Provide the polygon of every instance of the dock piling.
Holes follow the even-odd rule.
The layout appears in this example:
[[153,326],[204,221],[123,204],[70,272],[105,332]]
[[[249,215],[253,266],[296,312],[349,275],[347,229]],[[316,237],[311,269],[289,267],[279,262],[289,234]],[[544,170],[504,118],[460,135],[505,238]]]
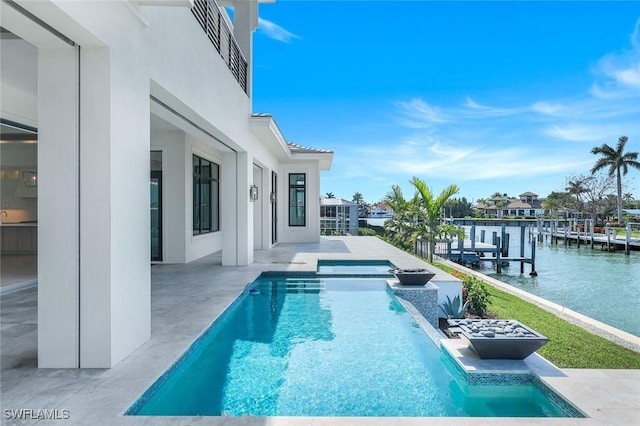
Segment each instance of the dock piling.
[[538,275],[535,269],[535,261],[536,243],[534,242],[532,242],[531,249],[531,269],[530,276],[536,276]]

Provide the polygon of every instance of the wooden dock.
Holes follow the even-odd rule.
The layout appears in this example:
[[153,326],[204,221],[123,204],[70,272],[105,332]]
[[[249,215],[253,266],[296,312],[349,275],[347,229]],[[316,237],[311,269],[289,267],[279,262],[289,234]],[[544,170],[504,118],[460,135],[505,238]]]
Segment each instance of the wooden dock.
[[584,245],[588,245],[593,249],[598,247],[602,250],[609,251],[618,251],[627,250],[640,251],[640,240],[631,238],[629,240],[615,236],[597,233],[589,233],[560,229],[555,232],[547,232],[546,234],[550,236],[552,243],[558,244],[561,239],[567,245],[576,244],[577,246]]
[[475,241],[475,226],[472,226],[470,234],[470,239],[460,240],[450,240],[446,242],[441,242],[436,245],[436,253],[437,255],[462,264],[468,263],[474,265],[484,261],[494,262],[496,266],[496,272],[501,274],[503,265],[513,262],[520,262],[521,273],[524,273],[524,263],[531,264],[531,271],[529,275],[536,276],[535,265],[535,238],[531,244],[531,257],[526,257],[524,254],[526,230],[524,226],[521,227],[520,244],[520,256],[509,256],[509,234],[505,234],[504,226],[502,230],[502,237],[498,237],[496,232],[493,236],[495,244],[489,244],[484,242],[484,232],[481,236],[481,241]]

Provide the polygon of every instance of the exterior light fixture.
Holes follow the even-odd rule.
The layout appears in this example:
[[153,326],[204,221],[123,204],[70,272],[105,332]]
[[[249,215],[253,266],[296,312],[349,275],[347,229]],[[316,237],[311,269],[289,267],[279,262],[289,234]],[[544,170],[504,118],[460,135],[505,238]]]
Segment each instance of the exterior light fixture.
[[272,191],[271,193],[270,191],[270,195],[269,197],[270,201],[272,204],[276,202],[276,193]]
[[257,201],[258,197],[258,187],[255,185],[251,185],[249,189],[249,198],[251,202],[253,202]]

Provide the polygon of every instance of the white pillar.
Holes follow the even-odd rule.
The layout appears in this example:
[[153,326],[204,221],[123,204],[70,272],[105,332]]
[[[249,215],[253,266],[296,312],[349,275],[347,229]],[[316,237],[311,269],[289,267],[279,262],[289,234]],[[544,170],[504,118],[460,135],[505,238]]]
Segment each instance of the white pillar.
[[79,368],[79,243],[78,134],[78,50],[70,47],[58,49],[38,49],[38,246],[38,366],[42,368]]
[[82,48],[81,62],[80,211],[81,232],[80,237],[80,367],[99,368],[111,367],[150,338],[150,309],[149,158],[150,145],[149,128],[149,82],[143,54],[139,56],[139,62],[130,63],[125,55],[117,60],[109,48]]
[[228,266],[238,266],[247,265],[253,262],[253,212],[249,197],[249,187],[252,181],[253,166],[247,153],[240,152],[236,153],[231,152],[223,154],[222,177],[222,219],[221,228],[223,235],[222,264]]
[[[133,66],[115,67],[108,48],[81,49],[79,73],[76,49],[39,50],[39,215],[38,356],[40,367],[71,368],[110,368],[150,337],[149,197],[149,106],[148,79]],[[78,96],[78,73],[81,78]]]

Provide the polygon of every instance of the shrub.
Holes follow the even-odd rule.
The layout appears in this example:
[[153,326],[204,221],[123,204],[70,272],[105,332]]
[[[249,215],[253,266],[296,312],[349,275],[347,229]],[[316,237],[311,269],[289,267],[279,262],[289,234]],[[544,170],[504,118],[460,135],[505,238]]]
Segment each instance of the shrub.
[[375,236],[379,234],[374,230],[374,229],[362,227],[359,227],[358,230],[358,235],[363,236]]
[[463,296],[466,296],[466,301],[469,302],[469,312],[480,317],[485,317],[487,313],[487,307],[490,302],[490,296],[483,282],[474,276],[466,276],[463,281]]
[[469,301],[467,301],[461,306],[460,296],[456,295],[452,302],[447,294],[447,301],[440,305],[440,308],[447,318],[464,318],[464,315],[469,305]]

